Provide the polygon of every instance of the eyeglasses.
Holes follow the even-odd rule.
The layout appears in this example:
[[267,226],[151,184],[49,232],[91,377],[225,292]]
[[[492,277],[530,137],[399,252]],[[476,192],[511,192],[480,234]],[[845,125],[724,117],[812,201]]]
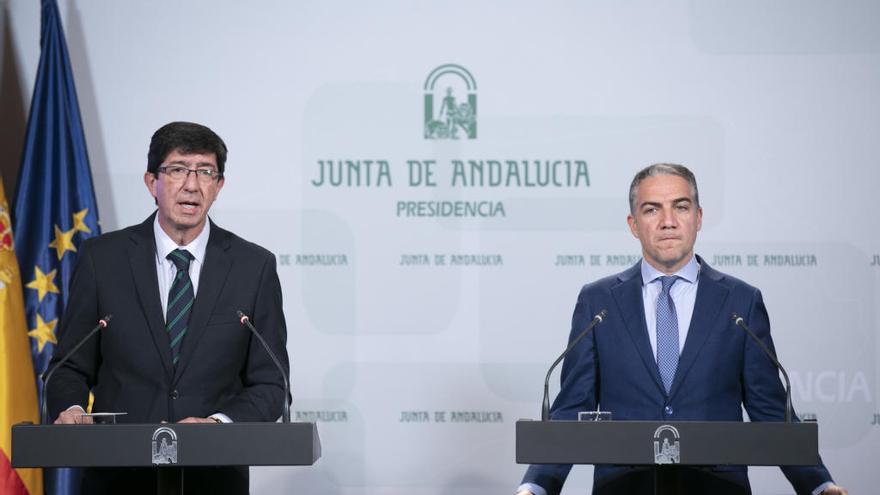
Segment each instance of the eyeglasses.
[[192,169],[181,166],[164,166],[162,167],[158,167],[158,171],[167,175],[173,182],[182,182],[187,180],[190,173],[194,173],[197,179],[200,183],[207,184],[221,177],[222,177],[221,173],[213,169],[205,168]]

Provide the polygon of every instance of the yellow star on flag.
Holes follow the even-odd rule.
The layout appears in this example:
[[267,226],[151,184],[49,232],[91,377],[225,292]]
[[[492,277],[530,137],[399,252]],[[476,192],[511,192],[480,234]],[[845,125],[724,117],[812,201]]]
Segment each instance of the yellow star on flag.
[[53,344],[57,344],[57,340],[54,331],[57,324],[57,319],[51,321],[47,323],[43,321],[42,317],[38,314],[36,315],[37,323],[36,328],[29,331],[27,335],[38,340],[38,352],[42,352],[45,346],[49,341]]
[[75,228],[65,232],[62,232],[58,225],[54,225],[55,238],[48,246],[56,249],[58,260],[61,260],[65,252],[68,251],[77,252],[76,248],[73,243],[73,236],[75,233]]
[[38,266],[35,266],[35,279],[27,284],[26,285],[27,288],[38,290],[38,299],[41,303],[48,292],[59,294],[59,288],[54,284],[54,280],[57,270],[51,270],[48,274],[44,274]]
[[91,233],[90,229],[85,222],[85,218],[88,213],[88,209],[87,208],[73,214],[73,230],[86,233]]

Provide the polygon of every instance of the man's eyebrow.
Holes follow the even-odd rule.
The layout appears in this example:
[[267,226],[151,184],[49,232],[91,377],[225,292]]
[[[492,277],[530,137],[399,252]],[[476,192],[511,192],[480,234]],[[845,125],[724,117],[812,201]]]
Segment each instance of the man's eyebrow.
[[208,162],[198,162],[193,164],[180,160],[176,160],[178,161],[169,162],[168,165],[178,165],[186,167],[186,166],[193,165],[196,167],[216,167],[216,165],[212,163]]
[[[652,201],[645,201],[639,205],[639,208],[644,208],[642,207],[648,206],[661,207],[663,203]],[[689,203],[693,203],[692,199],[688,197],[683,197],[672,200],[672,204],[678,204],[684,202]]]

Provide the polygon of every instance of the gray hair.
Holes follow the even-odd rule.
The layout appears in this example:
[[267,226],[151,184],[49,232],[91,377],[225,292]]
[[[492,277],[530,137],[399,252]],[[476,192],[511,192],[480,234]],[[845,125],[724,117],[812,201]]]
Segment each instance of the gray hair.
[[691,195],[697,207],[700,207],[698,190],[694,174],[686,167],[682,165],[669,163],[655,163],[643,169],[636,174],[630,186],[629,193],[629,200],[631,213],[635,214],[636,207],[635,203],[640,183],[647,178],[662,175],[671,175],[680,177],[687,181],[690,189]]

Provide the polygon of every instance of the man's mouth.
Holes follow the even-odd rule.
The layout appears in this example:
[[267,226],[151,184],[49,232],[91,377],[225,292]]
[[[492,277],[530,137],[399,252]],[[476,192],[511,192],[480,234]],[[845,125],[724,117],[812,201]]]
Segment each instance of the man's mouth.
[[183,211],[186,212],[195,212],[198,207],[199,207],[199,203],[195,202],[183,201],[178,202],[178,203]]

